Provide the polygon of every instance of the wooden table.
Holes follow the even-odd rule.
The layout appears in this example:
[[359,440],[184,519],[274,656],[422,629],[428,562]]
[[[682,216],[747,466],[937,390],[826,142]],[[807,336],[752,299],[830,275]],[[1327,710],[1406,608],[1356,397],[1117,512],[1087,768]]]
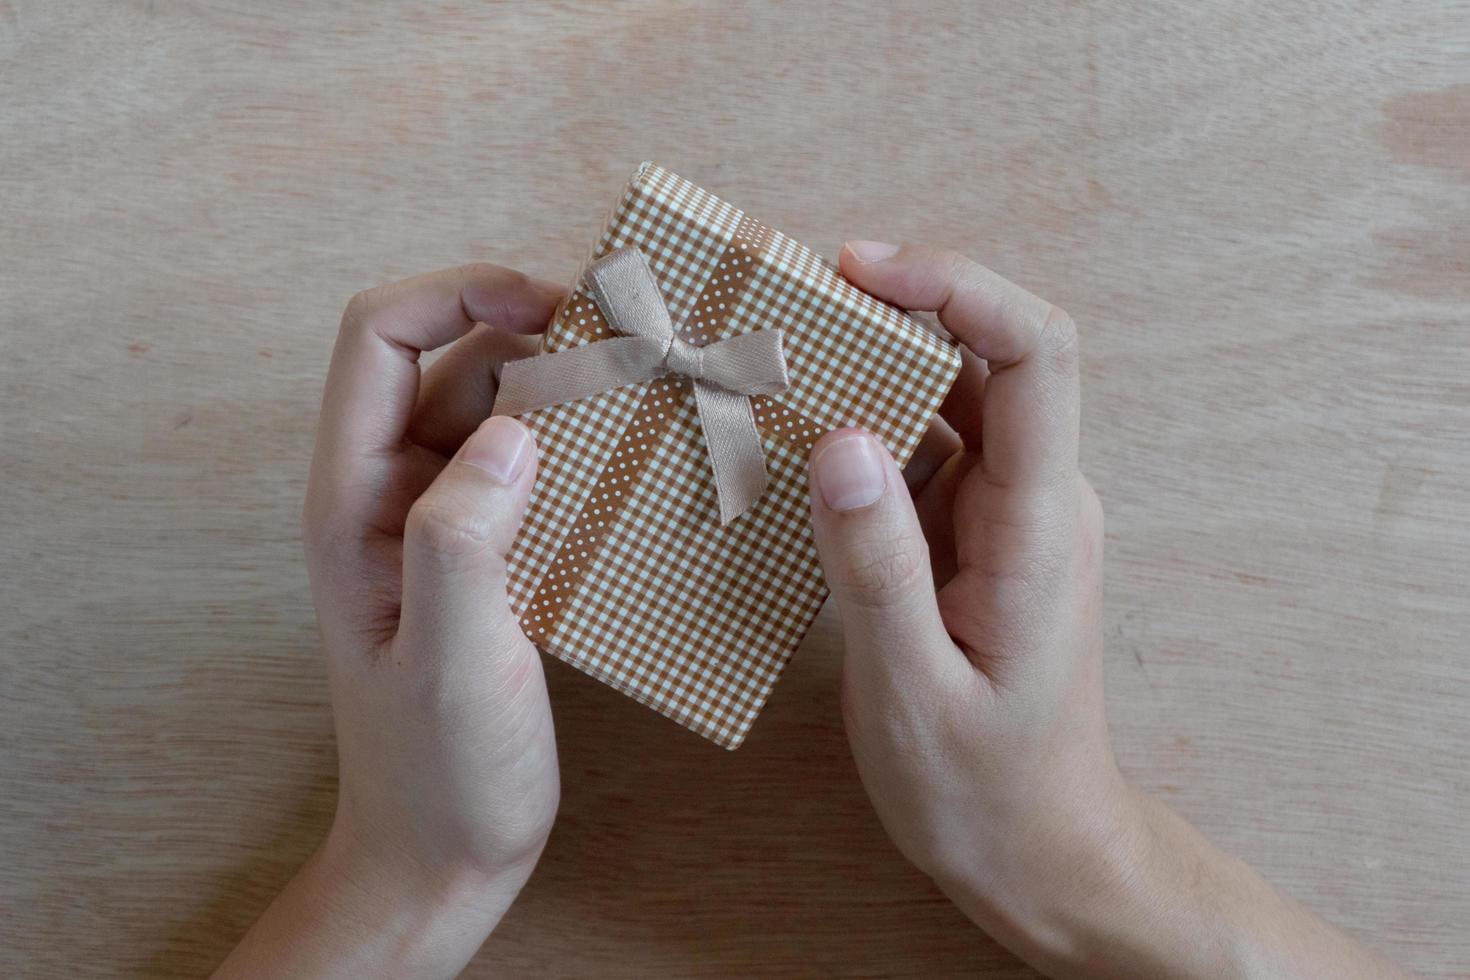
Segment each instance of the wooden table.
[[[198,976],[213,966],[316,843],[333,809],[334,753],[297,521],[326,358],[342,304],[358,288],[479,258],[569,280],[621,183],[642,158],[659,160],[831,256],[848,236],[951,242],[1069,309],[1083,328],[1086,468],[1107,506],[1108,688],[1117,750],[1129,773],[1308,905],[1431,977],[1470,971],[1470,331],[1470,58],[1463,5],[1430,2],[1040,4],[394,4],[33,3],[0,2],[0,316],[4,418],[0,598],[0,972],[12,977]],[[566,778],[561,818],[540,870],[469,976],[1030,976],[962,919],[887,843],[854,777],[834,701],[840,637],[825,616],[743,750],[728,755],[555,662],[549,668]]]

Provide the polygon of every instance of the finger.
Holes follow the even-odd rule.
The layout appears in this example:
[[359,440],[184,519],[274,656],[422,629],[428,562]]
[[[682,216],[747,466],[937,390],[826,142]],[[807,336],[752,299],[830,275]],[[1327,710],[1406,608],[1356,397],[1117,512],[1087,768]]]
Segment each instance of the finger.
[[399,634],[412,637],[418,647],[442,652],[471,651],[477,656],[490,656],[526,643],[507,601],[505,555],[516,536],[535,475],[536,448],[529,430],[514,418],[496,416],[483,423],[410,510],[403,541],[403,591]]
[[903,470],[904,481],[912,494],[919,494],[949,458],[962,449],[962,444],[954,431],[941,416],[932,420]]
[[956,499],[965,476],[981,461],[975,453],[956,453],[936,472],[920,491],[913,495],[915,511],[926,539],[930,544],[930,560],[936,587],[942,589],[957,573],[959,556],[955,520]]
[[967,663],[949,638],[939,614],[927,548],[912,503],[894,461],[877,439],[862,430],[844,429],[825,435],[813,448],[810,462],[814,535],[827,582],[842,618],[847,665],[870,683],[902,684],[904,675],[934,677],[952,673],[956,676]]
[[481,323],[452,345],[424,371],[417,401],[407,432],[408,441],[433,450],[446,457],[454,455],[469,436],[492,412],[496,390],[494,368],[506,361],[532,356],[539,347],[539,337],[514,333]]
[[[971,451],[978,452],[982,445],[982,410],[985,382],[989,374],[987,363],[962,344],[958,349],[961,365],[955,379],[937,411],[938,415],[959,438],[963,446]],[[951,334],[940,325],[932,322],[932,311],[923,311],[923,315],[913,316],[932,331],[952,340]],[[910,309],[915,315],[921,312]]]
[[350,512],[369,505],[382,491],[387,459],[402,446],[418,392],[420,354],[459,339],[480,320],[521,332],[542,330],[554,309],[560,291],[498,265],[476,264],[427,274],[357,294],[347,306],[329,369],[313,471],[314,482],[331,485],[333,507]]
[[966,448],[973,452],[980,452],[983,448],[983,405],[986,382],[990,374],[986,362],[962,345],[959,349],[961,366],[954,382],[939,407],[938,414],[950,425]]
[[987,479],[1001,486],[1028,486],[1070,480],[1077,467],[1079,403],[1077,332],[1064,312],[972,261],[949,250],[919,246],[897,247],[871,242],[849,242],[840,253],[841,270],[857,287],[904,308],[936,311],[946,329],[987,364],[989,375],[985,383],[985,411],[981,420],[984,451],[983,470]]

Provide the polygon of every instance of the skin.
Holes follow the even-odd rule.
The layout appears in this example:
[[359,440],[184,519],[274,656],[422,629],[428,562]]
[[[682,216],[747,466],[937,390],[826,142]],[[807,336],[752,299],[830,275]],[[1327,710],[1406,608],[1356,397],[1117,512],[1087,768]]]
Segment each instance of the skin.
[[[1408,975],[1286,898],[1121,776],[1111,751],[1102,696],[1101,504],[1078,468],[1078,334],[1066,314],[969,260],[942,249],[850,242],[840,256],[841,271],[858,287],[904,308],[934,312],[963,347],[961,376],[905,474],[869,434],[849,429],[827,434],[811,452],[815,538],[847,638],[841,694],[845,726],[862,781],[892,841],[981,928],[1040,970],[1054,977],[1400,977]],[[516,534],[535,472],[534,445],[517,421],[487,418],[495,395],[486,364],[530,354],[559,297],[557,289],[497,266],[470,265],[367,291],[349,302],[330,368],[304,516],[308,563],[325,646],[339,746],[340,803],[327,839],[220,968],[216,977],[453,977],[487,938],[531,872],[553,824],[559,789],[551,716],[539,660],[506,603],[504,554]],[[419,352],[450,346],[421,380]],[[854,460],[866,461],[866,491],[853,494]]]

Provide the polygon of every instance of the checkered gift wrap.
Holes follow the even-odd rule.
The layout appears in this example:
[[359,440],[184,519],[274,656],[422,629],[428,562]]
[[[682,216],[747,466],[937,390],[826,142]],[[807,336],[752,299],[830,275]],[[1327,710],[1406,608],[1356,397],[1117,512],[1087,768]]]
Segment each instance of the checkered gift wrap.
[[[590,259],[632,244],[646,255],[681,338],[697,345],[752,330],[781,330],[792,385],[780,395],[751,398],[771,483],[759,502],[728,526],[721,526],[710,465],[689,381],[671,376],[525,414],[539,444],[539,473],[523,528],[509,556],[510,601],[528,637],[539,647],[728,749],[738,748],[827,595],[810,529],[806,467],[809,450],[820,433],[843,426],[861,426],[881,439],[901,464],[908,459],[960,367],[954,346],[902,312],[855,289],[817,255],[687,181],[653,164],[644,164],[629,183]],[[548,327],[542,350],[552,352],[614,336],[581,280]]]

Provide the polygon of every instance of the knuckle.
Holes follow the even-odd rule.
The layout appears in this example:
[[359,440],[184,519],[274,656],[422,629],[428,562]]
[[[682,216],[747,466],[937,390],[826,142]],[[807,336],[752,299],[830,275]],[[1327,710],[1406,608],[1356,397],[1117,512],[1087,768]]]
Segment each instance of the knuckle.
[[446,558],[469,557],[481,554],[492,546],[496,538],[495,529],[484,517],[473,510],[433,496],[427,496],[419,499],[410,509],[405,526],[405,540],[427,554]]
[[367,320],[376,303],[378,291],[376,287],[357,292],[349,298],[343,312],[342,323],[344,327],[360,324]]
[[1053,363],[1070,372],[1074,372],[1080,363],[1080,338],[1074,322],[1070,315],[1059,307],[1052,305],[1048,310],[1040,332],[1039,345],[1044,356]]
[[1104,527],[1104,509],[1100,498],[1089,481],[1084,476],[1081,480],[1082,490],[1082,504],[1085,526],[1091,531],[1100,535]]
[[459,266],[456,270],[462,297],[466,289],[473,284],[479,284],[484,287],[474,309],[466,307],[465,314],[468,319],[480,322],[496,323],[502,320],[511,318],[516,297],[524,294],[530,289],[532,281],[530,276],[517,270],[489,263],[478,262]]
[[945,247],[938,247],[933,250],[932,257],[933,261],[947,272],[950,278],[957,280],[973,275],[979,267],[977,262],[957,250]]
[[912,591],[929,572],[929,560],[926,547],[903,541],[894,541],[875,545],[862,550],[844,565],[835,584],[845,596],[865,606],[881,606],[891,604]]
[[1103,506],[1095,490],[1085,478],[1078,478],[1081,485],[1079,507],[1080,512],[1079,525],[1080,548],[1085,566],[1091,568],[1098,566],[1101,562],[1105,538],[1105,520]]
[[979,262],[957,251],[946,249],[940,253],[941,267],[946,270],[946,277],[951,284],[952,290],[961,290],[982,291],[986,284],[986,270]]
[[531,281],[530,276],[519,270],[486,262],[471,262],[459,267],[458,272],[464,282],[494,280],[499,284],[512,287],[524,286]]

